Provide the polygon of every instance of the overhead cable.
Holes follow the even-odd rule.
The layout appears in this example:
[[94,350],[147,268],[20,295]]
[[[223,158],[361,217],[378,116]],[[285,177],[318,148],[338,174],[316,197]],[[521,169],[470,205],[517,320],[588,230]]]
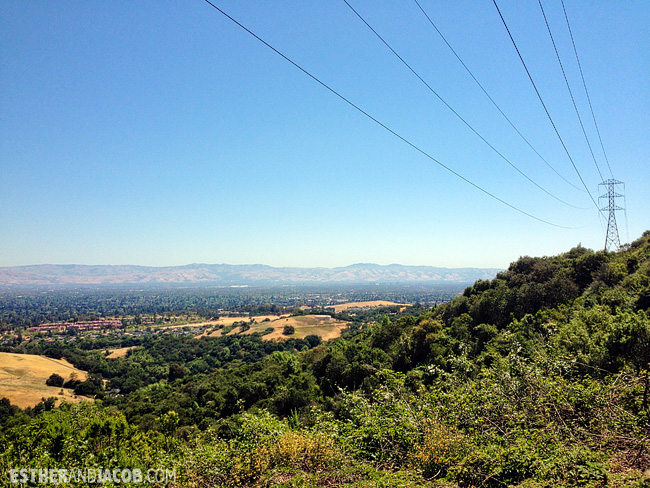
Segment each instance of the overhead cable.
[[528,217],[545,224],[560,228],[569,229],[575,229],[578,227],[571,227],[565,226],[548,221],[529,213],[510,203],[504,200],[478,185],[435,158],[368,113],[295,62],[231,16],[217,6],[209,0],[203,0],[208,4],[228,19],[281,57],[334,95],[403,142],[423,155],[430,160],[476,189],[495,200],[508,207]]
[[414,1],[428,21],[461,64],[482,91],[498,111],[521,138],[542,161],[559,177],[572,187],[580,191],[585,191],[582,189],[575,185],[567,179],[554,168],[538,151],[532,144],[513,123],[483,86],[459,55],[436,25],[428,14],[417,0]]
[[563,0],[561,2],[565,18],[572,44],[583,85],[590,109],[592,117],[600,143],[601,148],[611,176],[613,180],[614,178],[611,167],[604,146],[591,101],[585,80],[581,64],[579,58],[568,17]]
[[492,1],[495,6],[505,28],[515,49],[533,87],[556,134],[561,143],[561,144],[580,180],[596,208],[599,209],[597,204],[587,186],[567,148],[553,120],[530,73],[514,39],[500,10],[495,0]]
[[560,66],[571,100],[584,136],[586,142],[601,180],[602,182],[604,179],[602,173],[598,164],[584,126],[569,83],[553,35],[545,12],[541,0],[538,0],[539,5],[552,43],[555,51],[556,57]]
[[533,180],[521,170],[488,141],[447,102],[401,57],[379,33],[353,8],[347,0],[342,0],[357,16],[379,39],[437,98],[460,120],[478,137],[500,157],[508,164],[530,182],[545,193],[560,202],[568,206],[575,208],[581,208],[564,201],[541,186]]

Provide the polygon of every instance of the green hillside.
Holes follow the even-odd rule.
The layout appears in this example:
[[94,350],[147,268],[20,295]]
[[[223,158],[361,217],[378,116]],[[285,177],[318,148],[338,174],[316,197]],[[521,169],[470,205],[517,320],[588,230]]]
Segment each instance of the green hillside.
[[[555,257],[522,257],[491,281],[478,281],[450,303],[431,308],[415,306],[371,324],[353,327],[340,338],[322,344],[319,339],[278,343],[254,335],[197,339],[168,336],[148,340],[122,358],[108,359],[90,346],[58,346],[57,352],[81,369],[108,380],[96,403],[62,406],[42,405],[24,412],[0,402],[0,468],[6,472],[13,467],[45,467],[167,468],[177,473],[170,486],[197,487],[236,486],[259,487],[357,487],[430,486],[463,487],[650,486],[650,376],[650,231],[619,252],[592,251],[579,246]],[[53,346],[21,345],[15,352],[37,347],[47,355]],[[120,386],[119,395],[108,390]]]

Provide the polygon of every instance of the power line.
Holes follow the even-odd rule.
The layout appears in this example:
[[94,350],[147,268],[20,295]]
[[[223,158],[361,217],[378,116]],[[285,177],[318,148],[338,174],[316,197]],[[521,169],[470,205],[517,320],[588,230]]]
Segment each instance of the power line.
[[342,0],[357,16],[380,40],[434,95],[460,120],[477,136],[500,157],[514,169],[530,182],[545,193],[560,202],[568,206],[575,208],[580,208],[566,202],[550,192],[538,184],[522,171],[504,155],[498,150],[488,141],[447,102],[403,59],[379,33],[360,15],[358,11],[353,8],[347,0]]
[[613,175],[607,154],[604,147],[602,139],[593,108],[585,80],[584,75],[579,58],[571,28],[563,0],[561,2],[565,18],[572,44],[583,85],[590,109],[592,117],[600,143],[602,151],[606,161],[610,174],[613,180]]
[[[629,230],[627,218],[627,208],[625,196],[625,184],[614,179],[612,170],[604,146],[587,87],[572,31],[566,10],[565,5],[563,0],[561,0],[564,15],[571,41],[576,60],[578,66],[586,96],[603,154],[608,167],[611,178],[603,182],[599,185],[607,185],[609,194],[612,185],[620,185],[623,189],[623,194],[617,196],[622,196],[624,201],[623,212],[624,210],[627,238],[627,242],[629,242]],[[620,240],[618,234],[618,228],[616,224],[615,215],[615,202],[612,200],[608,206],[608,218],[605,249],[609,244],[614,244],[617,240],[620,249]],[[616,235],[614,239],[613,234],[612,228],[616,229]]]
[[542,98],[521,54],[502,14],[495,0],[493,0],[493,4],[494,4],[514,47],[534,89],[555,132],[562,145],[562,146],[579,178],[593,203],[596,208],[599,209],[599,207],[585,183],[568,150]]
[[600,177],[601,181],[604,180],[602,173],[596,159],[590,142],[585,129],[569,83],[555,42],[541,0],[538,0],[539,5],[552,43],[555,51],[556,57],[560,66],[570,97],[585,139],[593,160]]
[[471,77],[498,111],[522,139],[547,166],[558,176],[568,184],[579,191],[584,191],[583,189],[578,187],[569,181],[554,168],[538,151],[513,123],[483,86],[459,55],[436,25],[428,14],[417,0],[414,1],[431,25]]
[[508,207],[528,217],[548,225],[560,228],[569,229],[575,229],[578,227],[570,227],[550,222],[531,214],[504,200],[478,185],[435,158],[378,120],[345,97],[295,62],[231,16],[211,2],[210,0],[203,0],[209,5],[249,34],[313,80],[353,108],[368,118],[400,140],[414,149],[441,167],[488,196]]

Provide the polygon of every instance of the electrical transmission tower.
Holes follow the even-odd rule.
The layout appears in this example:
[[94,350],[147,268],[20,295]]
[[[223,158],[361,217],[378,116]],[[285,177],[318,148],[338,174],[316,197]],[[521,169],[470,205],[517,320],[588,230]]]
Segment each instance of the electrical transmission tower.
[[608,211],[608,219],[605,246],[605,250],[613,250],[618,251],[620,248],[620,242],[615,212],[618,210],[623,210],[623,208],[616,205],[615,199],[624,195],[618,191],[624,191],[624,183],[614,179],[608,179],[599,184],[599,187],[604,186],[606,190],[606,193],[599,196],[599,201],[603,199],[607,201],[607,205],[599,209],[604,212]]

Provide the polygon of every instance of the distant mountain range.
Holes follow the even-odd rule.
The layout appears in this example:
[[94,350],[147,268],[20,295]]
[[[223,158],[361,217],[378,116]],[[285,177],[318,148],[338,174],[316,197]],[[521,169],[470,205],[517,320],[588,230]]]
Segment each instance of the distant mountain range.
[[500,269],[490,268],[444,268],[424,266],[361,264],[332,268],[273,267],[265,265],[191,264],[182,266],[154,267],[127,265],[40,265],[9,267],[0,267],[0,285],[110,285],[133,284],[204,284],[228,286],[249,285],[290,284],[363,283],[412,283],[416,282],[443,283],[472,283],[479,279],[492,279]]

